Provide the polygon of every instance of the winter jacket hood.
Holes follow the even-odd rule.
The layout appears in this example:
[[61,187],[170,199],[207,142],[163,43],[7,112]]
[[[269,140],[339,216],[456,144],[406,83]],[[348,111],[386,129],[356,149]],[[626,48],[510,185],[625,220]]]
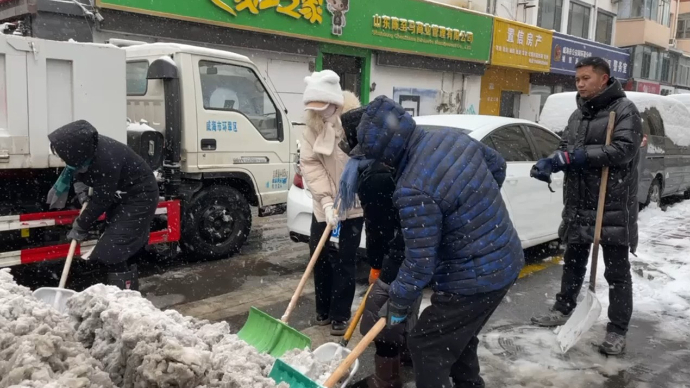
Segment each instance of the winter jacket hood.
[[[628,246],[634,253],[638,241],[637,218],[639,205],[637,197],[638,179],[639,148],[642,137],[642,125],[640,115],[635,105],[627,98],[619,82],[612,78],[607,88],[597,96],[586,101],[577,96],[578,109],[574,111],[563,134],[559,149],[570,152],[585,149],[586,161],[584,168],[570,168],[565,171],[564,188],[563,192],[564,206],[559,234],[562,241],[572,244],[591,244],[593,240],[601,177],[601,167],[609,166],[609,172],[605,202],[601,240],[602,245]],[[610,145],[605,145],[607,127],[611,110],[616,113],[613,132]]]
[[75,167],[80,167],[93,158],[98,144],[98,132],[90,123],[84,120],[80,120],[65,125],[57,129],[48,135],[51,146],[54,151],[68,166]]
[[369,104],[358,128],[358,145],[367,159],[374,159],[396,169],[396,188],[392,199],[398,211],[405,245],[405,260],[396,279],[391,285],[391,300],[402,306],[411,306],[428,284],[438,292],[462,295],[470,295],[503,289],[515,280],[524,263],[522,247],[500,192],[505,176],[506,162],[497,152],[465,134],[449,128],[431,132],[415,126],[414,120],[400,105],[385,97],[380,97]]
[[373,159],[391,167],[397,168],[415,129],[416,125],[410,114],[401,106],[386,96],[379,96],[367,106],[357,129],[357,141],[362,153],[366,159]]
[[[300,163],[304,174],[304,178],[313,197],[313,209],[314,215],[318,222],[325,222],[325,216],[323,207],[327,205],[333,205],[338,191],[338,183],[345,165],[349,159],[348,154],[339,147],[339,143],[347,143],[340,119],[341,114],[360,107],[359,99],[351,92],[345,91],[343,95],[344,104],[331,118],[325,120],[316,112],[306,111],[306,127],[303,131],[303,142],[300,149]],[[344,219],[362,217],[361,207],[348,211]]]

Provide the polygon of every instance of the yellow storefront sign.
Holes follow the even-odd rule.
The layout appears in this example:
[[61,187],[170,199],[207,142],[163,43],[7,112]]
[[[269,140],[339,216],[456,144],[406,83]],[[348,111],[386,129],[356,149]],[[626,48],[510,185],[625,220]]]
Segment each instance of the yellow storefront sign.
[[491,65],[510,67],[543,72],[550,72],[551,52],[553,35],[552,31],[521,23],[498,18],[494,18],[494,24],[491,61]]

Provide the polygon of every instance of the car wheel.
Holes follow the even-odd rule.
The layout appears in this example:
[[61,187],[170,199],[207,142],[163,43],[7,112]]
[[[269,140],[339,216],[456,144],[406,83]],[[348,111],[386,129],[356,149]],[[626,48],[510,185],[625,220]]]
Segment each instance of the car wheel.
[[203,189],[191,199],[183,218],[182,233],[183,246],[186,252],[191,258],[212,259],[227,258],[238,252],[246,241],[250,231],[252,218],[250,207],[245,197],[236,189],[226,186],[211,186]]
[[661,182],[659,178],[655,178],[650,186],[646,203],[645,205],[649,205],[651,203],[655,203],[660,206],[661,198]]

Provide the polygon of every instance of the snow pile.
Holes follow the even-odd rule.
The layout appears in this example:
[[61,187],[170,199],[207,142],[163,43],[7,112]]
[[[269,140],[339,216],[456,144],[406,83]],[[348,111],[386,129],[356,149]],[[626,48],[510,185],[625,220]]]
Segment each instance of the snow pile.
[[64,387],[105,388],[113,387],[113,383],[103,371],[102,364],[89,355],[89,353],[75,337],[67,316],[63,315],[34,298],[30,290],[16,284],[8,269],[1,269],[0,274],[0,387],[41,387],[60,388]]
[[184,316],[175,311],[161,311],[137,292],[123,291],[111,286],[95,285],[68,300],[69,315],[74,319],[78,339],[91,349],[92,356],[103,361],[104,367],[116,385],[126,387],[251,387],[260,388],[276,387],[275,381],[267,377],[274,362],[272,357],[262,354],[230,332],[228,324],[224,322],[214,324]]

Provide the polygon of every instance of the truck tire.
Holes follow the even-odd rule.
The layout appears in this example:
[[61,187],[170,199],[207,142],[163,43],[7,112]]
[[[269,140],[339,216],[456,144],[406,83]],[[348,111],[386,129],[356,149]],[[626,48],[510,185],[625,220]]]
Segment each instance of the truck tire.
[[182,242],[185,252],[193,259],[220,259],[227,258],[238,252],[246,241],[250,231],[252,218],[250,207],[245,197],[237,190],[228,186],[210,186],[203,189],[192,198],[184,213],[182,227]]

